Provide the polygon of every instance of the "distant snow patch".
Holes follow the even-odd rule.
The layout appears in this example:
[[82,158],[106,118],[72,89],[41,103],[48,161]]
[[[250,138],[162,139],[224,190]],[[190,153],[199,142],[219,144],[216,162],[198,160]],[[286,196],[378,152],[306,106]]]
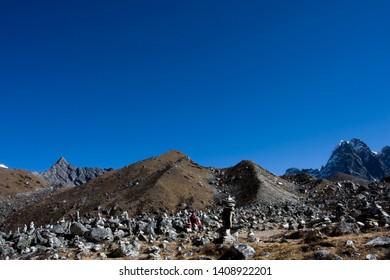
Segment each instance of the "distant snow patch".
[[349,141],[342,140],[339,142],[339,146],[340,146],[345,143],[348,144],[349,144]]
[[3,164],[0,164],[0,168],[4,168],[7,169],[8,167]]

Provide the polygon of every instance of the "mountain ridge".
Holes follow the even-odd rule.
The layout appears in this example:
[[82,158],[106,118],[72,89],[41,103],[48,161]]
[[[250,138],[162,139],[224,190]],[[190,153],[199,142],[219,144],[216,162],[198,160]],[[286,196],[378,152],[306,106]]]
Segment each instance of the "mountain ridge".
[[69,163],[64,157],[60,157],[52,167],[45,171],[39,174],[53,187],[78,186],[84,184],[93,179],[103,174],[108,171],[113,170],[110,168],[88,167],[77,167]]
[[381,180],[390,174],[390,147],[388,146],[384,147],[379,153],[373,152],[361,139],[354,138],[349,141],[342,140],[334,149],[325,166],[323,166],[319,169],[306,169],[290,168],[286,170],[285,174],[290,174],[307,173],[318,178],[327,178],[337,173],[342,173],[366,180]]
[[[179,151],[170,151],[161,155],[143,160],[119,169],[109,171],[88,182],[81,187],[70,187],[19,211],[7,219],[6,224],[20,226],[33,220],[38,225],[42,225],[55,222],[63,217],[69,217],[78,211],[84,215],[95,215],[100,211],[108,215],[117,215],[125,211],[133,215],[142,213],[173,212],[183,210],[206,210],[222,203],[230,194],[236,198],[237,206],[247,205],[252,203],[277,204],[299,200],[298,194],[293,193],[293,184],[267,171],[251,161],[243,161],[235,166],[223,169],[219,169],[201,166]],[[64,163],[63,159],[60,163]]]

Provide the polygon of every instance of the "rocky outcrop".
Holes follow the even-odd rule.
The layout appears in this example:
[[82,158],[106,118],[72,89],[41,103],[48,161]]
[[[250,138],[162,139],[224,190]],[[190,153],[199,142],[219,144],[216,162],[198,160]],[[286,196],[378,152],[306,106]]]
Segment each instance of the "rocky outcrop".
[[40,174],[50,185],[54,187],[73,186],[78,186],[84,184],[93,179],[113,169],[96,168],[84,167],[76,167],[71,164],[67,162],[65,158],[61,157],[51,168]]
[[295,201],[299,198],[293,193],[294,185],[262,168],[252,161],[245,160],[232,167],[222,170],[222,180],[225,192],[235,197],[238,205],[244,205],[261,202],[265,204],[273,204],[282,203],[288,201]]

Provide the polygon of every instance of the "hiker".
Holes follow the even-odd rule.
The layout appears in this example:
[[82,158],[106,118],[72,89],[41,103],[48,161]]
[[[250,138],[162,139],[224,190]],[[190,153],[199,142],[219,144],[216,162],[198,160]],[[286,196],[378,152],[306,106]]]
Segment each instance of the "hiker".
[[201,230],[202,232],[203,228],[199,219],[196,215],[193,211],[189,219],[190,221],[190,228],[195,231],[195,230],[199,229],[200,232]]

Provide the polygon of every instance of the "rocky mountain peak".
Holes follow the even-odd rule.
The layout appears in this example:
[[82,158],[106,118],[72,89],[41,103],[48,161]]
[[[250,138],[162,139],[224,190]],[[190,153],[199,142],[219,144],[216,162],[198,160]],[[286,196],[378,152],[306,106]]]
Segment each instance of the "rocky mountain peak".
[[378,157],[389,167],[390,167],[390,146],[386,146],[378,153]]
[[354,153],[354,150],[353,145],[351,145],[349,141],[341,141],[339,145],[334,148],[336,149],[333,150],[331,155],[328,161],[328,163],[335,161],[333,160],[338,160],[340,155],[346,154],[350,154]]
[[353,150],[357,152],[364,151],[371,151],[369,147],[362,141],[360,139],[354,138],[353,139],[349,141],[349,145],[353,148]]
[[294,174],[305,172],[310,174],[319,178],[327,178],[337,173],[342,173],[369,180],[379,180],[390,174],[390,148],[385,148],[378,154],[372,151],[362,140],[355,138],[351,139],[353,140],[347,141],[342,140],[334,149],[326,165],[319,170],[317,169],[304,169],[300,170],[295,168],[291,168],[286,171],[286,174]]
[[390,154],[390,146],[385,146],[381,151],[381,153],[383,153]]
[[371,179],[367,171],[364,166],[362,159],[356,154],[355,150],[359,150],[362,146],[356,141],[343,141],[334,149],[326,165],[321,169],[319,173],[319,177],[326,178],[336,173],[343,173],[368,179]]
[[336,153],[336,154],[340,152],[344,153],[347,152],[349,153],[354,152],[358,154],[363,153],[373,153],[369,147],[361,140],[356,138],[353,138],[353,139],[349,141],[341,140],[338,146],[336,146],[336,147],[332,153],[332,155]]
[[83,184],[103,174],[111,169],[96,168],[82,167],[76,167],[68,162],[64,157],[61,157],[51,168],[41,174],[46,181],[53,187],[74,186],[78,186]]
[[61,165],[59,166],[69,165],[69,163],[64,157],[60,157],[54,165]]
[[349,141],[349,144],[354,152],[364,161],[375,161],[376,159],[376,153],[371,150],[364,142],[358,139],[351,139],[353,140]]
[[177,150],[171,150],[167,152],[163,154],[162,154],[159,156],[157,158],[162,161],[177,161],[181,159],[189,159],[189,157],[183,153]]
[[347,145],[349,145],[349,141],[341,140],[340,141],[340,142],[338,146]]

